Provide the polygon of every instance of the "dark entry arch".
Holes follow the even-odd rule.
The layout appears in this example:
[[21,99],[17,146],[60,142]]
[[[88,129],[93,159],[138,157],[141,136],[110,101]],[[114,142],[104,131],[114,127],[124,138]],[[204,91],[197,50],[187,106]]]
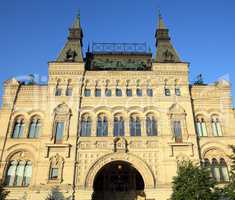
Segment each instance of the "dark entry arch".
[[145,189],[144,181],[140,173],[129,163],[122,161],[114,161],[110,163],[109,163],[102,168],[101,169],[97,174],[94,181],[93,187],[94,191],[93,196],[93,200],[132,200],[137,199],[138,196],[144,196],[144,187]]

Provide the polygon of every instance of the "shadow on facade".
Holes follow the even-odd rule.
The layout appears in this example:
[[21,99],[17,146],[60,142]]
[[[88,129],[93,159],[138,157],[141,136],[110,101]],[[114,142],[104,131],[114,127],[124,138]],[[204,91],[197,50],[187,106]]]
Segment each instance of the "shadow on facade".
[[69,197],[65,198],[63,194],[64,193],[60,191],[59,187],[55,187],[51,189],[50,193],[46,199],[47,200],[71,200],[71,197]]
[[144,200],[145,198],[144,187],[144,182],[142,177],[140,173],[132,166],[129,163],[121,161],[115,161],[108,164],[101,169],[98,173],[95,178],[94,184],[93,186],[94,192],[92,196],[92,200]]

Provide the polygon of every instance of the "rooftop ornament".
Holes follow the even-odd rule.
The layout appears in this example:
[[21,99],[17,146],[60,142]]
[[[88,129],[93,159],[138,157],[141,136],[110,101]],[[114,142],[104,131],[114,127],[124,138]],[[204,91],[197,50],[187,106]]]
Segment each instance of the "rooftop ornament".
[[92,52],[95,53],[128,53],[126,54],[132,53],[143,54],[150,53],[147,51],[147,47],[146,43],[92,43]]

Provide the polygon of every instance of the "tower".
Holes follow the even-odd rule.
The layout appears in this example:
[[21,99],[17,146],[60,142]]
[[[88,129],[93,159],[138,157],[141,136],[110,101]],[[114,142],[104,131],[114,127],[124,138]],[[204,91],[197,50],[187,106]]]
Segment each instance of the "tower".
[[156,38],[156,62],[165,63],[176,63],[181,62],[180,58],[176,50],[173,46],[171,42],[171,39],[169,35],[169,31],[165,24],[161,15],[159,13],[158,24],[158,25],[155,36]]
[[83,56],[82,51],[83,43],[82,38],[83,40],[83,32],[81,28],[80,19],[80,14],[78,14],[76,19],[74,23],[70,29],[69,30],[69,35],[66,43],[59,56],[56,61],[59,62],[83,62]]

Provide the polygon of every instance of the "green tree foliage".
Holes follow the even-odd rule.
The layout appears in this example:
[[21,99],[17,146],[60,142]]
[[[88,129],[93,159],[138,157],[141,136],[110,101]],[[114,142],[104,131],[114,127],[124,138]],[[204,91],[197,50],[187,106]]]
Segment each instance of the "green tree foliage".
[[216,183],[210,176],[208,169],[203,168],[198,165],[194,165],[191,161],[184,161],[180,163],[179,163],[177,175],[173,179],[173,191],[171,199],[174,200],[219,200],[217,191],[215,188]]
[[235,200],[235,146],[231,146],[232,152],[232,156],[231,154],[230,158],[232,162],[231,162],[230,183],[224,187],[223,193],[224,199],[229,200]]
[[70,200],[71,198],[72,197],[65,198],[63,194],[63,191],[62,193],[57,185],[56,187],[52,188],[49,194],[45,200]]
[[9,192],[5,190],[2,184],[0,186],[0,200],[5,200]]
[[44,200],[56,200],[56,198],[52,195],[54,194],[49,194],[47,198]]

